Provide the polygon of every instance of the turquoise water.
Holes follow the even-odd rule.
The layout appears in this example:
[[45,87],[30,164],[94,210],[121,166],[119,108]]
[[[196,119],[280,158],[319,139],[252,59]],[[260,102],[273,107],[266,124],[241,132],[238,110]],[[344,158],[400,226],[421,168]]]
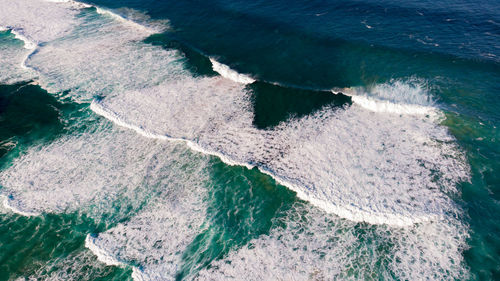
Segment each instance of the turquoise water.
[[89,1],[89,5],[22,0],[15,4],[0,0],[0,68],[0,200],[0,280],[28,279],[57,280],[347,280],[495,280],[499,278],[499,152],[498,143],[500,72],[498,56],[500,11],[498,3],[487,1],[471,4],[459,1],[432,2],[366,1],[220,1],[190,2],[168,1]]

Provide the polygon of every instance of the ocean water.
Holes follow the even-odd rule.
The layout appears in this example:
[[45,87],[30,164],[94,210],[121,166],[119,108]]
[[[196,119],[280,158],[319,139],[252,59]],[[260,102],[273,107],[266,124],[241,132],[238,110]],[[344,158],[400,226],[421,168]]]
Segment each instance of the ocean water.
[[0,0],[0,265],[0,280],[491,280],[500,280],[500,155],[499,136],[500,114],[500,5],[499,1],[396,1],[390,0],[338,1],[172,1],[102,0],[77,2],[61,0]]

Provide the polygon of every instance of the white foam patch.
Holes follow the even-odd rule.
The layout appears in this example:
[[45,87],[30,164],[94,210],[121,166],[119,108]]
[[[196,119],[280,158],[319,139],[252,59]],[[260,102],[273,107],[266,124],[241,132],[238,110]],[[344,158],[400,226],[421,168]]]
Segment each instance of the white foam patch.
[[116,266],[126,266],[126,263],[123,261],[119,261],[116,256],[104,249],[103,249],[96,244],[96,242],[97,238],[89,234],[86,238],[85,241],[85,247],[89,249],[97,258],[99,261],[107,265]]
[[218,73],[222,76],[235,82],[245,84],[250,84],[254,82],[256,80],[247,75],[243,74],[241,74],[232,69],[228,66],[218,62],[214,59],[210,57],[210,62],[212,63],[212,67],[214,71]]
[[0,0],[0,26],[6,27],[18,33],[20,38],[25,38],[30,44],[30,48],[41,43],[51,41],[62,36],[70,32],[77,22],[75,17],[82,5],[75,2],[61,3],[52,3],[41,0],[18,0],[14,1],[6,0]]
[[168,21],[162,20],[153,20],[148,16],[135,10],[131,9],[124,8],[112,11],[101,7],[96,7],[96,9],[99,14],[107,15],[111,17],[125,25],[129,26],[147,34],[158,33],[165,31],[169,26]]
[[112,92],[119,92],[128,89],[137,89],[156,84],[177,74],[173,69],[182,72],[188,72],[179,66],[174,68],[168,66],[172,64],[181,66],[184,62],[176,51],[165,51],[161,48],[141,43],[143,39],[151,33],[123,23],[110,16],[98,14],[93,10],[85,10],[79,19],[83,22],[68,35],[46,44],[30,57],[27,62],[28,66],[36,70],[40,76],[40,84],[50,92],[58,92],[70,90],[72,96],[78,101],[88,101],[96,95],[106,95]]
[[[109,121],[90,128],[85,132],[63,137],[47,145],[31,148],[14,161],[12,165],[0,174],[1,193],[6,207],[19,214],[28,216],[46,213],[79,212],[110,225],[127,218],[127,223],[122,223],[103,233],[86,236],[85,245],[103,264],[118,266],[132,266],[134,280],[145,280],[172,279],[181,263],[181,254],[200,230],[206,215],[205,197],[209,178],[207,171],[208,158],[202,155],[193,155],[187,147],[145,138],[130,131],[112,127]],[[50,277],[66,276],[63,271]]]
[[384,84],[379,84],[373,87],[368,91],[363,87],[338,89],[333,90],[334,94],[339,91],[352,97],[352,101],[365,109],[376,112],[400,114],[411,114],[422,115],[435,114],[436,110],[434,103],[425,86],[424,82],[413,78],[403,82],[400,80],[394,80]]
[[420,280],[424,279],[439,280],[466,280],[469,276],[461,252],[466,246],[467,234],[464,230],[464,226],[453,220],[414,225],[408,228],[394,229],[383,226],[374,226],[358,225],[326,214],[299,202],[286,217],[278,220],[277,227],[273,229],[269,235],[264,235],[251,241],[239,250],[229,253],[224,259],[213,261],[210,267],[200,272],[198,276],[194,276],[194,280],[231,280],[240,279],[242,275],[248,280]]
[[158,144],[156,140],[149,140],[129,131],[111,129],[106,127],[72,136],[66,136],[47,145],[31,148],[21,157],[15,159],[12,165],[0,174],[1,193],[6,197],[5,205],[19,213],[28,215],[44,213],[53,213],[82,211],[98,220],[108,212],[113,212],[113,218],[118,220],[141,206],[162,187],[165,181],[177,182],[171,177],[176,177],[180,166],[185,165],[184,158],[197,164],[204,161],[189,158],[188,149],[179,147],[169,143]]
[[4,208],[12,212],[20,215],[29,217],[32,216],[37,216],[41,215],[40,213],[32,211],[26,210],[26,207],[19,203],[14,201],[13,198],[9,198],[8,196],[2,195],[0,193],[0,199],[2,199]]
[[185,140],[195,149],[218,156],[230,164],[243,164],[250,167],[255,166],[297,192],[298,196],[328,211],[350,220],[403,226],[425,221],[440,219],[451,202],[442,192],[454,192],[456,183],[468,178],[468,169],[462,155],[457,150],[445,128],[437,125],[439,114],[432,116],[396,115],[374,113],[354,104],[349,108],[336,110],[326,109],[309,116],[283,123],[273,129],[259,130],[252,125],[253,114],[250,96],[242,86],[220,78],[194,78],[186,76],[175,81],[139,91],[124,92],[93,103],[92,110],[120,124],[132,128],[146,136],[163,139]]
[[185,165],[171,172],[176,175],[164,183],[162,190],[158,196],[135,216],[126,222],[118,225],[96,237],[88,236],[86,242],[86,247],[92,250],[100,260],[110,265],[133,265],[133,272],[132,277],[136,280],[172,280],[180,269],[183,252],[201,230],[205,217],[206,207],[204,201],[208,177],[203,170],[205,167],[201,165]]
[[[113,91],[121,91],[125,89],[135,89],[158,83],[172,75],[163,68],[171,63],[182,64],[179,56],[173,56],[174,51],[166,52],[159,47],[155,47],[139,42],[150,35],[168,28],[166,21],[153,21],[149,24],[143,25],[127,18],[129,17],[142,22],[149,22],[146,16],[130,9],[119,10],[128,17],[126,18],[112,11],[97,7],[96,9],[84,9],[92,6],[72,1],[63,1],[55,3],[38,0],[30,1],[23,1],[0,3],[4,8],[0,13],[0,25],[12,30],[18,39],[25,41],[25,47],[33,50],[33,53],[25,55],[25,61],[19,62],[22,67],[32,69],[37,72],[40,85],[50,92],[56,93],[69,90],[75,101],[88,101],[96,95],[105,95]],[[35,48],[42,43],[41,47]]]

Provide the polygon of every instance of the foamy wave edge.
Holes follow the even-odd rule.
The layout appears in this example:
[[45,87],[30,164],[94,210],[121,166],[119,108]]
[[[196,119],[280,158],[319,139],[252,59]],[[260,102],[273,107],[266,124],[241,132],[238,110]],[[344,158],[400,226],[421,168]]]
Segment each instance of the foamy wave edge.
[[[89,8],[95,8],[97,13],[103,15],[107,15],[118,21],[133,27],[144,32],[145,34],[149,35],[162,31],[147,27],[136,22],[125,18],[109,10],[96,6],[72,0],[44,0],[45,2],[60,3],[67,3],[73,5],[78,8],[82,9]],[[23,41],[25,48],[32,51],[26,55],[26,56],[21,63],[21,68],[26,69],[31,69],[26,66],[26,62],[31,55],[35,52],[39,45],[39,42],[35,42],[34,40],[30,39],[30,36],[24,33],[21,29],[15,28],[8,26],[0,26],[0,31],[9,31],[14,35],[16,39]]]
[[26,217],[39,216],[41,215],[41,213],[24,210],[21,209],[13,206],[10,202],[11,201],[12,201],[8,196],[0,194],[0,198],[3,198],[3,207],[8,210],[16,214],[21,215]]
[[128,264],[124,262],[120,261],[115,257],[100,247],[95,243],[96,237],[94,237],[90,234],[87,234],[86,238],[85,239],[85,247],[91,251],[96,256],[98,260],[106,264],[106,265],[115,266],[127,266]]
[[[192,150],[218,157],[225,163],[229,165],[233,165],[243,166],[249,169],[257,168],[261,172],[270,176],[278,182],[296,192],[298,197],[330,213],[333,213],[342,218],[357,222],[364,222],[372,224],[382,224],[399,227],[409,226],[418,223],[426,222],[439,219],[438,215],[433,214],[414,216],[405,216],[400,214],[384,213],[374,213],[356,208],[352,206],[337,206],[324,200],[317,199],[305,193],[296,185],[276,175],[270,170],[247,163],[235,161],[222,153],[205,148],[190,140],[181,138],[177,138],[166,135],[161,135],[155,134],[139,126],[129,124],[122,120],[119,115],[107,109],[98,101],[93,101],[90,106],[91,110],[120,126],[133,130],[143,136],[164,141],[181,141],[187,144]],[[432,107],[395,103],[352,94],[353,102],[372,111],[381,112],[387,112],[403,114],[426,114],[437,111]],[[209,58],[212,64],[213,69],[223,77],[239,83],[246,84],[255,82],[256,80],[246,75],[239,73],[225,65],[218,62],[214,58]],[[114,17],[115,19],[136,25],[147,28],[107,10],[86,4],[70,0],[56,0],[55,2],[61,2],[72,3],[84,8],[95,7],[98,13],[105,13]],[[53,0],[45,0],[50,2],[54,2]],[[28,38],[24,36],[21,38]]]
[[136,266],[131,265],[125,262],[121,261],[113,255],[108,252],[100,247],[95,243],[96,238],[91,234],[87,234],[85,241],[85,247],[93,253],[97,258],[101,262],[109,266],[124,267],[132,267],[132,272],[131,276],[133,280],[139,281],[148,280],[152,280],[149,278],[144,278],[145,274],[147,276],[141,269]]
[[93,5],[84,3],[82,2],[71,0],[45,0],[46,2],[61,3],[69,3],[75,5],[80,8],[95,8],[97,13],[101,14],[102,15],[107,15],[113,18],[114,19],[126,24],[135,28],[143,31],[149,34],[155,33],[160,31],[143,25],[132,20],[130,20],[126,18],[107,9]]
[[255,82],[256,80],[249,76],[244,74],[239,73],[228,66],[224,64],[220,63],[213,58],[209,58],[210,62],[212,63],[212,67],[214,71],[218,73],[223,77],[238,83],[245,84],[250,84]]
[[344,89],[340,91],[336,89],[330,91],[334,94],[343,94],[351,97],[352,102],[365,109],[373,112],[382,113],[400,114],[407,115],[437,115],[438,113],[436,108],[431,106],[414,104],[398,103],[386,100],[377,99],[376,97],[372,97],[365,95],[358,95],[353,91],[349,89]]
[[[398,114],[417,115],[428,115],[437,113],[435,108],[431,106],[411,104],[398,103],[367,96],[358,95],[353,91],[349,89],[342,89],[341,93],[350,96],[353,102],[363,108],[373,112]],[[238,83],[245,84],[250,84],[256,82],[257,80],[248,75],[239,73],[228,66],[217,61],[213,58],[208,57],[212,65],[212,69],[223,77]],[[340,91],[334,89],[330,91],[334,94],[340,93]],[[277,85],[281,85],[280,83],[274,82],[268,82]]]
[[20,67],[27,70],[31,69],[26,66],[26,62],[31,55],[35,52],[38,47],[38,44],[34,41],[28,38],[22,31],[6,26],[0,26],[0,31],[9,31],[14,35],[16,39],[23,41],[24,45],[24,48],[31,51],[29,53],[25,55],[21,63],[20,62]]
[[133,130],[137,133],[145,137],[166,141],[182,142],[186,143],[188,147],[195,151],[205,154],[215,156],[219,158],[225,163],[232,166],[243,166],[249,169],[257,168],[261,172],[270,176],[280,184],[296,192],[298,197],[303,200],[307,201],[329,213],[332,213],[342,218],[357,222],[363,222],[371,224],[382,224],[397,227],[403,227],[410,226],[414,224],[432,221],[440,219],[439,215],[433,214],[411,217],[395,214],[385,213],[375,214],[350,206],[337,206],[324,200],[317,199],[305,193],[296,185],[276,175],[271,171],[264,168],[247,163],[235,161],[222,153],[205,148],[190,140],[182,138],[177,138],[166,135],[161,135],[155,134],[139,126],[127,123],[116,113],[108,109],[99,102],[94,100],[90,105],[90,109],[99,115],[122,127]]

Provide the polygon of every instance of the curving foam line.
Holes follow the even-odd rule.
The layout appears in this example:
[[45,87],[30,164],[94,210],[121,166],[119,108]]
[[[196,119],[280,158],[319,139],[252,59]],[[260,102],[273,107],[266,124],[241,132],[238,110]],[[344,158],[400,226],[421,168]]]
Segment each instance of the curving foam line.
[[434,113],[436,109],[432,107],[422,106],[418,105],[402,104],[396,104],[392,102],[387,101],[383,101],[371,98],[364,96],[356,96],[352,96],[352,101],[357,104],[364,108],[374,112],[388,113],[401,114],[412,114],[423,115],[430,114]]
[[[122,23],[110,17],[100,15],[94,10],[85,10],[79,18],[82,24],[79,28],[53,42],[48,42],[27,60],[27,66],[37,71],[41,86],[49,91],[54,93],[66,91],[71,91],[71,97],[78,102],[88,102],[95,96],[104,96],[111,93],[147,87],[161,82],[166,79],[174,79],[181,72],[189,72],[181,67],[183,60],[177,55],[177,51],[165,51],[161,47],[144,44],[140,42],[145,37],[145,33]],[[179,65],[174,68],[168,65]]]
[[205,148],[194,142],[186,139],[171,137],[167,135],[159,135],[135,125],[127,123],[115,113],[111,112],[104,107],[99,102],[93,101],[90,107],[95,113],[102,116],[120,126],[133,130],[144,137],[167,141],[184,142],[193,150],[206,154],[215,156],[221,159],[224,163],[234,166],[234,165],[243,166],[249,169],[256,167],[262,172],[274,178],[279,183],[291,189],[296,192],[298,197],[313,204],[328,212],[333,213],[343,218],[358,222],[367,222],[373,224],[385,224],[403,227],[418,223],[426,222],[440,219],[440,216],[436,214],[425,215],[410,218],[402,215],[387,213],[373,213],[361,210],[353,206],[338,206],[327,201],[319,199],[312,195],[304,191],[304,188],[290,182],[269,170],[265,168],[249,164],[249,163],[235,161],[228,156],[220,152]]
[[[91,109],[122,126],[128,127],[145,136],[165,140],[185,141],[193,149],[217,156],[229,164],[245,165],[249,168],[256,167],[297,192],[298,196],[330,212],[354,221],[403,226],[442,218],[444,206],[451,203],[439,190],[453,191],[455,183],[467,177],[467,168],[452,142],[452,138],[430,117],[397,116],[371,113],[355,106],[345,110],[324,110],[314,115],[295,120],[271,130],[259,130],[252,126],[252,114],[249,110],[248,97],[240,88],[216,78],[185,78],[165,85],[109,97],[91,104]],[[432,174],[434,170],[442,173],[443,182],[434,182]],[[143,115],[145,109],[149,114]]]
[[208,179],[205,170],[206,161],[192,162],[188,159],[179,159],[183,163],[161,169],[168,169],[173,176],[163,181],[160,193],[135,215],[125,222],[121,223],[91,239],[87,247],[97,254],[106,264],[113,264],[134,263],[132,277],[136,280],[171,280],[179,270],[182,262],[182,254],[193,240],[204,228],[202,227],[206,216],[206,186]]
[[111,11],[97,6],[95,6],[96,10],[99,14],[107,15],[123,23],[139,30],[143,32],[147,35],[150,35],[154,33],[160,32],[162,30],[156,30],[145,26],[135,22],[127,19],[122,16]]
[[225,163],[229,165],[236,165],[243,166],[249,169],[256,167],[262,172],[272,177],[278,182],[296,192],[298,197],[315,205],[330,213],[334,213],[340,217],[348,219],[357,222],[365,222],[373,224],[384,224],[402,227],[424,222],[442,219],[440,214],[429,214],[414,216],[409,216],[380,212],[376,213],[362,210],[351,205],[339,206],[325,200],[319,199],[310,193],[304,191],[304,187],[298,185],[290,182],[276,174],[271,170],[244,162],[239,162],[232,159],[228,156],[220,152],[205,148],[194,142],[186,139],[170,137],[166,135],[161,135],[155,134],[140,127],[125,122],[115,114],[108,111],[97,102],[93,102],[90,107],[94,112],[112,121],[120,126],[131,129],[145,137],[162,140],[175,141],[181,141],[186,143],[193,150],[206,154],[215,156],[219,158]]
[[[20,40],[19,36],[5,36],[0,39],[0,52],[3,54],[0,58],[0,63],[2,66],[0,69],[0,83],[5,84],[12,84],[17,82],[24,81],[31,79],[35,76],[35,73],[25,66],[25,62],[27,58],[33,51],[26,48],[27,44],[25,41],[23,48],[16,42]],[[11,31],[12,35],[15,33]]]
[[250,84],[256,81],[255,80],[255,79],[247,75],[243,74],[241,74],[232,69],[228,66],[218,62],[214,59],[213,58],[209,58],[212,65],[213,70],[218,73],[225,78],[229,79],[235,82],[245,84]]
[[15,206],[14,200],[9,198],[10,197],[0,194],[0,199],[3,198],[3,204],[4,208],[9,210],[12,211],[12,212],[20,215],[29,217],[34,216],[39,216],[42,214],[41,213],[30,211],[23,210],[20,206]]
[[95,242],[96,238],[89,234],[86,236],[85,243],[85,247],[89,249],[93,254],[97,256],[98,260],[106,264],[106,265],[115,266],[126,266],[127,264],[118,260],[117,259],[117,258],[103,249],[98,246],[97,246]]
[[256,167],[247,163],[243,163],[234,161],[222,154],[204,149],[200,146],[193,142],[187,139],[171,137],[167,135],[158,135],[142,128],[142,127],[127,123],[120,118],[116,113],[108,111],[100,102],[94,100],[91,102],[90,109],[100,116],[104,117],[109,120],[120,126],[130,129],[143,136],[149,138],[165,141],[184,142],[189,147],[193,150],[201,153],[215,156],[221,159],[225,163],[232,166],[243,166],[249,169]]
[[[357,103],[347,109],[335,110],[326,108],[312,115],[286,122],[270,130],[259,130],[252,125],[253,115],[250,95],[241,84],[249,82],[230,69],[212,60],[213,66],[232,79],[212,78],[193,78],[183,67],[183,57],[177,53],[137,42],[145,34],[118,21],[97,16],[91,11],[85,11],[89,15],[78,18],[84,24],[54,42],[48,42],[26,62],[40,73],[41,85],[53,92],[71,90],[71,95],[87,100],[96,95],[105,96],[92,104],[92,109],[108,118],[149,137],[186,141],[191,148],[221,157],[227,163],[244,165],[250,168],[255,166],[296,191],[298,195],[331,212],[352,220],[401,226],[441,218],[449,201],[441,190],[456,192],[455,183],[468,178],[468,169],[446,129],[438,125],[439,113],[431,116],[396,115],[368,110]],[[427,95],[415,90],[411,83],[396,81],[395,83],[383,84],[370,91],[370,97],[398,104],[408,103],[426,107],[418,99]],[[438,182],[434,181],[436,171],[442,176]]]
[[24,48],[25,48],[29,50],[34,50],[37,46],[38,45],[34,42],[30,40],[23,35],[19,32],[15,30],[11,30],[12,34],[14,34],[16,39],[22,40],[24,44]]

